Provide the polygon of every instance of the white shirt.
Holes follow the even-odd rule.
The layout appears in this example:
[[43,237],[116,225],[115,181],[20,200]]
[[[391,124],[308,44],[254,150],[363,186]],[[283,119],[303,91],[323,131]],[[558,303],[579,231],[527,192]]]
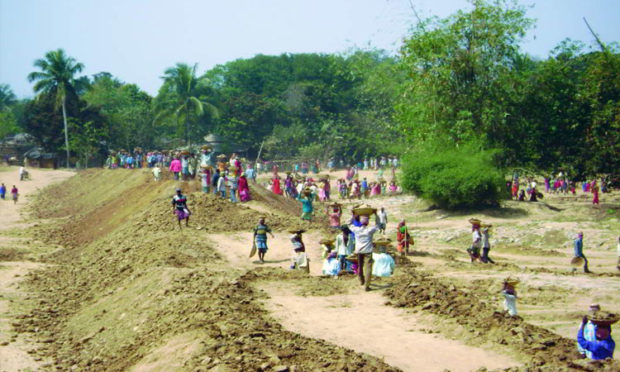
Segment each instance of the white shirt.
[[344,239],[341,233],[336,238],[336,250],[338,255],[345,255],[345,256],[350,254],[353,253],[354,249],[354,241],[350,236],[349,238],[346,245],[344,243]]
[[480,247],[481,237],[481,235],[479,231],[478,230],[474,230],[472,234],[472,245],[475,247]]
[[219,177],[217,187],[219,191],[226,191],[225,177],[224,176],[220,176],[220,179]]
[[484,248],[488,248],[490,247],[489,240],[489,235],[488,230],[487,232],[482,234],[482,244]]
[[20,176],[23,175],[25,169],[23,166],[19,168],[19,174]]
[[365,254],[372,253],[374,248],[373,241],[373,235],[378,231],[378,227],[376,226],[371,227],[367,226],[361,226],[357,227],[353,225],[349,225],[349,229],[355,234],[355,253],[361,254]]
[[384,211],[379,211],[378,214],[379,223],[384,224],[388,223],[387,222],[387,213]]

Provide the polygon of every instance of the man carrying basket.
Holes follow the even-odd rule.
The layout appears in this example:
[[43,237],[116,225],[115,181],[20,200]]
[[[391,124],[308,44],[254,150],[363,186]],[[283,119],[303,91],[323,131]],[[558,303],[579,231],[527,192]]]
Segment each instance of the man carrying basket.
[[376,225],[370,228],[369,223],[370,215],[376,214],[376,209],[366,205],[363,205],[353,209],[354,215],[360,216],[360,220],[361,226],[349,225],[349,230],[355,234],[355,249],[354,253],[357,257],[358,265],[358,271],[360,283],[364,286],[365,291],[370,291],[370,285],[372,270],[372,255],[374,247],[373,240],[373,236],[380,228]]

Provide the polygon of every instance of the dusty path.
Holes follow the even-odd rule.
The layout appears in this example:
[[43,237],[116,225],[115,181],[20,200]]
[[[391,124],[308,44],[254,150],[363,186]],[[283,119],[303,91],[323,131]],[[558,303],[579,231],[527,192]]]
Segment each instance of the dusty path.
[[[419,329],[423,324],[432,329],[420,319],[402,310],[384,305],[385,299],[379,291],[369,293],[345,294],[330,296],[299,296],[289,283],[270,283],[260,286],[270,297],[264,301],[265,308],[288,330],[308,337],[321,339],[384,359],[389,364],[407,371],[469,371],[484,367],[494,369],[515,366],[520,363],[504,355],[469,346],[436,333],[431,334]],[[264,265],[248,256],[252,233],[209,234],[208,238],[213,247],[234,267],[249,270],[261,266],[287,268],[292,251],[288,238],[289,234],[276,232],[276,238],[269,238],[269,248]],[[321,238],[315,231],[303,235],[311,261],[311,276],[321,275],[322,259],[320,249],[315,243]]]
[[[17,371],[30,369],[34,370],[38,369],[40,362],[35,360],[27,351],[33,348],[27,340],[11,338],[10,334],[12,315],[11,302],[17,302],[25,297],[25,293],[20,292],[18,284],[21,279],[29,271],[40,266],[36,263],[22,260],[0,262],[0,372]],[[63,180],[72,176],[74,172],[29,169],[32,176],[31,180],[19,181],[18,168],[13,166],[8,171],[0,172],[0,181],[5,184],[9,192],[13,185],[17,185],[20,195],[18,202],[14,204],[12,200],[0,200],[0,213],[2,220],[0,227],[0,252],[8,249],[18,254],[22,251],[26,251],[33,248],[27,247],[23,239],[7,236],[9,230],[24,229],[28,226],[21,221],[21,210],[28,202],[28,195],[49,184]],[[6,199],[10,199],[9,193]]]
[[365,353],[382,358],[389,364],[407,371],[443,371],[447,369],[454,372],[476,370],[483,366],[489,369],[506,368],[520,364],[506,356],[469,346],[461,342],[448,339],[441,335],[427,332],[434,327],[417,317],[402,310],[384,305],[385,298],[378,292],[316,297],[301,297],[293,293],[289,286],[271,283],[260,287],[271,297],[264,302],[266,307],[280,323],[290,330],[308,337],[321,339]]

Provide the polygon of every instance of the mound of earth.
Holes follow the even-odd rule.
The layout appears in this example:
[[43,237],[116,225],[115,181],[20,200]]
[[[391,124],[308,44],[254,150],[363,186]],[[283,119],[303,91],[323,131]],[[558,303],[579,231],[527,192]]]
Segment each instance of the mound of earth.
[[479,296],[447,283],[426,273],[418,272],[414,268],[404,266],[406,280],[397,282],[394,286],[386,291],[386,295],[390,300],[390,304],[397,307],[409,307],[452,319],[472,333],[475,337],[484,338],[498,344],[505,345],[518,352],[530,356],[530,362],[523,368],[529,371],[536,370],[553,371],[576,368],[589,371],[598,371],[601,365],[611,371],[620,367],[620,363],[612,361],[602,363],[587,363],[575,364],[579,356],[576,349],[575,341],[558,335],[544,328],[527,323],[520,317],[511,317],[505,312],[498,312],[490,305],[479,300]]
[[[20,315],[13,326],[16,331],[30,333],[41,342],[31,353],[53,360],[44,369],[108,371],[141,370],[156,366],[161,370],[205,370],[316,371],[396,371],[378,358],[286,331],[263,310],[257,300],[260,296],[250,283],[257,278],[228,266],[206,242],[206,231],[248,230],[256,223],[259,213],[251,209],[198,193],[190,195],[190,205],[194,211],[191,229],[177,229],[168,195],[172,183],[153,184],[141,173],[99,171],[78,176],[61,194],[56,187],[44,191],[40,199],[49,201],[40,207],[40,215],[60,217],[51,226],[35,229],[38,238],[61,244],[63,248],[45,258],[50,265],[29,275],[24,283],[36,297],[37,307]],[[102,192],[99,198],[84,194],[84,189],[102,189],[101,183],[113,182],[115,177],[123,178],[125,185],[114,185],[115,193]],[[274,228],[285,229],[296,222],[294,217],[268,216]],[[60,211],[52,209],[66,203],[75,205],[81,214],[67,217],[76,211],[68,207]],[[87,178],[90,183],[81,186],[78,181]]]

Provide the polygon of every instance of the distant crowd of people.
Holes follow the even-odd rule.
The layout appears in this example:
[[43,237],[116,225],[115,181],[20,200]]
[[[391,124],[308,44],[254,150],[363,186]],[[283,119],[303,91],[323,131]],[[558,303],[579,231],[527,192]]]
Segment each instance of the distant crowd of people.
[[[569,194],[576,195],[578,185],[584,194],[592,194],[592,204],[597,205],[600,203],[599,193],[604,193],[608,192],[608,180],[604,177],[600,177],[600,184],[595,178],[578,182],[569,179],[563,172],[559,172],[556,177],[544,177],[544,184],[545,192],[549,194]],[[517,172],[515,172],[512,179],[506,183],[506,187],[514,200],[523,201],[529,200],[535,202],[545,196],[539,191],[538,184],[535,178],[530,176],[526,177],[525,181],[521,181]]]

